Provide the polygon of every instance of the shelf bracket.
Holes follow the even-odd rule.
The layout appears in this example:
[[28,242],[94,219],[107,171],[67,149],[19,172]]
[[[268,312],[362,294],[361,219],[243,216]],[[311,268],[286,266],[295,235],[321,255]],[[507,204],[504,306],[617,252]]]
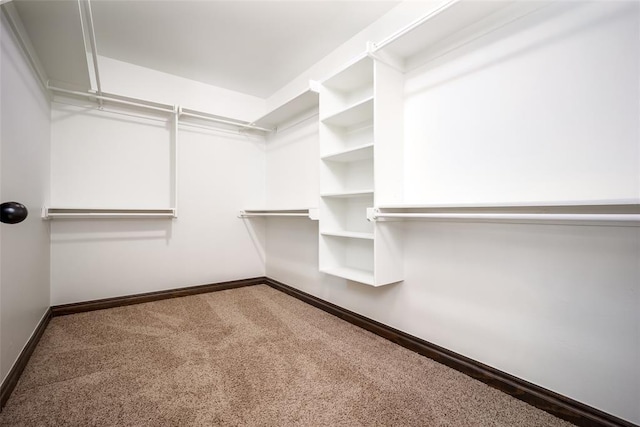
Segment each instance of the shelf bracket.
[[367,219],[369,222],[374,222],[377,220],[377,216],[379,213],[379,209],[371,207],[366,209],[366,213]]

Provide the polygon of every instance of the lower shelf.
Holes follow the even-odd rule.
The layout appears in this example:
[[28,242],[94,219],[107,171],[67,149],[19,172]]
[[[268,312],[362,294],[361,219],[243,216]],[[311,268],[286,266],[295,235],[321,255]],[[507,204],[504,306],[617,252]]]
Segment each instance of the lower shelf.
[[376,286],[373,272],[354,268],[346,267],[335,267],[327,269],[321,270],[321,272],[342,278],[354,281],[372,286]]
[[361,232],[341,231],[321,231],[321,235],[338,237],[353,238],[359,239],[374,240],[374,233]]

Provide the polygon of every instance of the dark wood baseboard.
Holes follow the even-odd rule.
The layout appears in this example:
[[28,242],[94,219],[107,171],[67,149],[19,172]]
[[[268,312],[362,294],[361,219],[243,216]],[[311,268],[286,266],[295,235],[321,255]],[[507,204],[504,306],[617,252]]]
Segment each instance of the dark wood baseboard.
[[463,373],[486,384],[547,412],[581,427],[639,427],[631,423],[569,398],[531,383],[479,362],[373,320],[267,277],[265,284],[272,287],[364,329],[429,358]]
[[187,287],[139,294],[88,301],[61,305],[52,306],[51,309],[53,317],[59,316],[104,309],[136,304],[205,293],[237,288],[261,284],[265,284],[267,279],[263,276],[254,278]]
[[23,349],[4,381],[0,387],[0,410],[3,408],[11,395],[17,383],[47,326],[52,316],[51,308],[48,308],[40,321],[31,337]]

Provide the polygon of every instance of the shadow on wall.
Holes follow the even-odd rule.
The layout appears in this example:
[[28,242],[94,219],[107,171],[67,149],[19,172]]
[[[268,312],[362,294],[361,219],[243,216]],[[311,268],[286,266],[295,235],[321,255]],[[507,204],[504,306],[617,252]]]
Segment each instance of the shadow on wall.
[[[0,61],[0,75],[5,73],[10,69],[17,71],[15,75],[22,80],[22,87],[31,93],[31,99],[38,100],[38,105],[43,115],[48,116],[50,115],[48,99],[44,95],[44,88],[40,91],[36,89],[41,85],[33,83],[33,80],[38,80],[31,70],[31,68],[28,68],[28,75],[22,72],[21,60],[13,55],[14,51],[11,47],[11,42],[7,39],[14,36],[8,30],[9,26],[5,24],[4,16],[2,16],[2,27],[6,28],[7,34],[2,34],[0,41],[2,52],[2,61]],[[33,78],[29,75],[32,74]]]
[[264,140],[262,135],[240,131],[235,128],[231,129],[226,129],[223,127],[213,127],[205,122],[199,123],[195,121],[193,122],[180,122],[179,129],[181,133],[197,135],[210,136],[224,138],[224,143],[228,143],[230,139],[235,143],[248,143],[264,152]]
[[[510,23],[506,24],[487,34],[464,43],[459,47],[447,50],[442,54],[431,58],[428,50],[412,61],[420,65],[410,72],[412,73],[421,73],[474,52],[479,51],[495,43],[506,40],[518,33],[535,30],[535,26],[555,20],[562,15],[590,5],[588,2],[564,2],[548,5]],[[515,50],[504,49],[499,51],[504,55],[497,57],[488,56],[476,66],[472,68],[465,68],[455,75],[447,73],[445,79],[408,90],[405,95],[409,97],[422,94],[434,88],[468,76],[485,69],[490,68],[518,57],[544,48],[549,45],[558,42],[599,25],[626,16],[631,12],[638,13],[629,7],[616,7],[608,14],[603,14],[601,6],[598,14],[592,12],[590,18],[581,21],[579,25],[568,28],[551,36],[542,37],[545,33],[541,32],[534,42],[526,46],[520,46]]]
[[51,244],[62,244],[84,242],[129,241],[152,240],[166,240],[168,244],[172,237],[173,220],[165,219],[137,219],[133,220],[121,219],[77,220],[56,220],[52,225]]
[[270,150],[276,150],[285,149],[289,146],[303,142],[311,138],[317,138],[318,132],[318,113],[316,112],[303,119],[291,125],[286,126],[281,129],[276,130],[276,132],[268,136],[267,141]]

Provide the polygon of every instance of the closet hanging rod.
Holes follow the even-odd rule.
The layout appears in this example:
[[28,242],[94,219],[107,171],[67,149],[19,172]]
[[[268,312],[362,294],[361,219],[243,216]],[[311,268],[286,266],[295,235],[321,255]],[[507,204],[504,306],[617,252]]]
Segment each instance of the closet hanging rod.
[[238,217],[240,218],[257,217],[309,217],[309,213],[241,213]]
[[91,93],[69,90],[47,85],[47,88],[52,91],[57,92],[78,96],[89,98],[99,99],[111,102],[138,107],[146,109],[168,113],[176,113],[176,109],[172,106],[160,107],[149,105],[143,103],[123,100],[103,95],[99,95]]
[[245,123],[235,122],[231,120],[228,120],[215,117],[212,117],[197,113],[193,112],[187,112],[183,109],[179,115],[184,116],[191,117],[205,120],[212,121],[223,124],[233,125],[234,126],[256,130],[267,132],[273,131],[273,129],[269,129]]
[[368,217],[373,220],[388,218],[405,219],[434,219],[489,220],[516,220],[539,221],[592,221],[615,222],[636,222],[640,223],[640,214],[607,214],[549,213],[445,213],[384,213],[373,209],[373,213]]
[[92,58],[94,69],[96,83],[97,93],[102,96],[102,89],[99,71],[97,47],[93,18],[90,0],[86,0],[86,12],[88,16],[87,23],[91,48]]
[[153,103],[157,105],[161,105],[161,107],[150,105],[151,101],[139,100],[139,102],[125,100],[105,95],[100,95],[93,93],[83,92],[70,90],[47,85],[47,88],[52,91],[72,95],[101,100],[128,105],[151,110],[174,114],[180,110],[179,115],[196,118],[217,123],[266,132],[270,132],[273,130],[249,124],[221,118],[208,116],[203,113],[193,110],[186,110],[165,104]]

